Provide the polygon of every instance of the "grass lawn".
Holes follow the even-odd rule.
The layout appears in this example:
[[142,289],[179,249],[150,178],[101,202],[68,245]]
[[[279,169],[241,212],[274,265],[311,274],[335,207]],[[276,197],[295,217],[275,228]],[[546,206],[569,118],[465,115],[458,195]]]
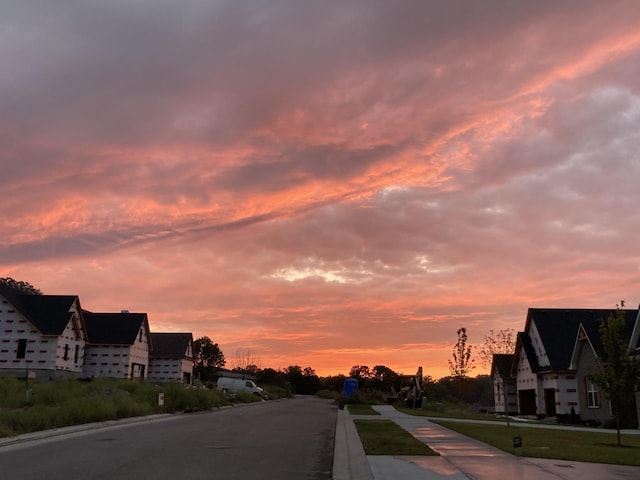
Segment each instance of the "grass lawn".
[[413,409],[400,406],[394,406],[397,410],[403,413],[416,416],[424,416],[438,418],[453,418],[479,420],[484,420],[507,423],[505,418],[489,414],[478,414],[468,412],[467,408],[458,406],[446,405],[440,408],[436,408],[432,404],[428,404],[428,407],[424,409]]
[[616,447],[616,432],[608,433],[552,429],[532,428],[517,426],[508,427],[500,424],[493,425],[456,422],[448,422],[441,419],[434,422],[450,429],[494,446],[509,453],[516,453],[513,444],[513,437],[521,437],[522,441],[521,456],[589,462],[640,466],[640,435],[627,435],[622,437],[622,447]]
[[354,421],[366,454],[369,455],[422,455],[426,456],[435,455],[439,455],[426,445],[414,437],[391,420],[372,420],[356,419]]
[[357,404],[351,404],[347,406],[347,407],[350,414],[355,415],[381,415],[369,405]]

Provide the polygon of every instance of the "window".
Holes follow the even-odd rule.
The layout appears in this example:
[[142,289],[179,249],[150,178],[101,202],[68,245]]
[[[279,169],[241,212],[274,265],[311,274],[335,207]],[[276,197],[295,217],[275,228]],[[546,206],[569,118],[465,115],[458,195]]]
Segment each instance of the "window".
[[600,405],[599,399],[600,395],[599,387],[593,383],[590,379],[586,378],[586,382],[587,404],[589,408],[598,408]]
[[65,343],[64,350],[63,360],[65,360],[65,361],[69,359],[69,345]]
[[141,329],[139,332],[139,342],[142,342],[142,335],[143,333]]
[[17,353],[16,358],[19,359],[24,359],[26,355],[26,353],[27,339],[19,339],[18,342]]
[[74,363],[78,364],[79,354],[79,345],[75,345],[74,359]]

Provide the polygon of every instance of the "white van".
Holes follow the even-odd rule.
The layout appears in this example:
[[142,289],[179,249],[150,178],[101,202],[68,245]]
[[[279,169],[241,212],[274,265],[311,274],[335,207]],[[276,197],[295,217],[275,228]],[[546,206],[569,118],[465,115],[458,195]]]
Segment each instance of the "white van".
[[220,377],[217,381],[217,389],[222,390],[233,392],[238,392],[243,391],[255,394],[263,397],[264,393],[263,389],[259,387],[251,380],[246,380],[238,378]]

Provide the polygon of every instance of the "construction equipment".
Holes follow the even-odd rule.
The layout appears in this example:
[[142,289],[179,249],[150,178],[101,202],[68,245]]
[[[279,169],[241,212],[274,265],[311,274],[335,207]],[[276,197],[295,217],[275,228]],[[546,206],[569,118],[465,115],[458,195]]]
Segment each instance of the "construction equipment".
[[387,403],[394,403],[401,401],[405,403],[408,408],[415,408],[421,405],[421,400],[424,394],[423,385],[423,373],[421,365],[415,375],[399,375],[400,381],[399,390],[396,390],[393,386],[391,389],[391,395],[386,399]]

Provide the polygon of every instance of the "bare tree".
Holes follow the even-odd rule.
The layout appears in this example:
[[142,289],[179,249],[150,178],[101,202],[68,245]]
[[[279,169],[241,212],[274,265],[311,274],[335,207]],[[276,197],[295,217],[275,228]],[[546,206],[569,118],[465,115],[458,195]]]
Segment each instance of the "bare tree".
[[481,366],[485,368],[490,368],[494,354],[513,354],[515,351],[515,347],[514,330],[510,328],[506,329],[501,329],[496,333],[491,328],[489,335],[484,337],[484,343],[477,349],[477,354],[480,359]]
[[243,371],[248,369],[248,367],[256,367],[259,369],[261,368],[261,364],[260,360],[257,356],[252,353],[250,349],[246,349],[238,348],[235,353],[235,357],[232,363],[232,369],[235,370]]

